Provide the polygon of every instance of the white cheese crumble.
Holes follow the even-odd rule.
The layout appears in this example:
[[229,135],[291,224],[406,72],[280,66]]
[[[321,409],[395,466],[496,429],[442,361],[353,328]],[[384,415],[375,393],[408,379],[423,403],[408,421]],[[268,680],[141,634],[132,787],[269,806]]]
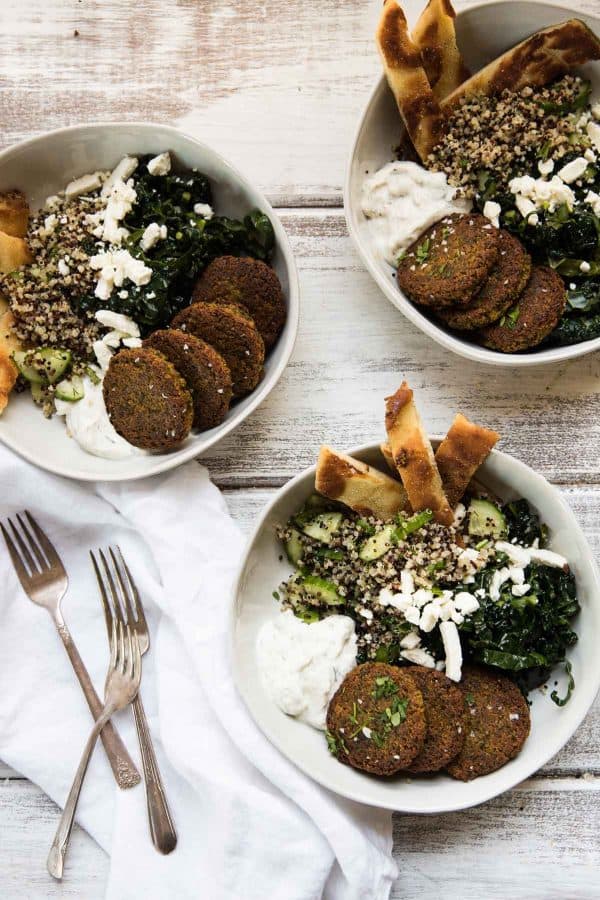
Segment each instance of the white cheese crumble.
[[590,139],[596,150],[596,151],[600,152],[600,125],[594,122],[588,122],[586,130],[588,135]]
[[441,622],[439,627],[444,647],[445,661],[445,672],[447,677],[457,682],[461,680],[462,660],[462,650],[458,630],[456,625],[453,621]]
[[125,156],[118,164],[105,182],[100,195],[104,198],[108,198],[111,194],[115,184],[119,181],[127,182],[135,171],[138,165],[138,159],[134,157]]
[[147,165],[147,168],[150,174],[154,176],[160,176],[167,175],[171,169],[171,160],[169,152],[163,152],[150,160]]
[[90,193],[100,188],[102,184],[103,173],[98,171],[97,172],[81,176],[68,184],[65,189],[65,198],[72,199]]
[[135,321],[126,315],[105,309],[96,310],[95,317],[98,322],[106,327],[113,329],[117,332],[126,336],[139,337],[140,333],[139,327]]
[[209,204],[197,203],[194,206],[194,213],[199,216],[203,217],[207,221],[213,218],[214,214],[212,207]]
[[90,262],[91,268],[100,272],[95,294],[99,299],[106,300],[111,296],[114,287],[121,287],[126,279],[131,280],[134,284],[141,286],[149,283],[152,275],[152,269],[146,266],[142,261],[135,258],[126,250],[110,250],[91,257]]
[[146,228],[143,233],[141,240],[141,249],[145,252],[153,247],[161,240],[167,239],[167,226],[152,222]]
[[540,160],[538,164],[538,170],[542,176],[546,176],[552,173],[554,169],[554,162],[551,158],[546,160]]
[[67,277],[70,273],[70,269],[64,258],[60,258],[58,262],[57,267],[58,273],[63,277]]
[[585,172],[588,166],[587,160],[583,157],[578,157],[561,168],[558,173],[558,177],[566,184],[570,184],[578,180]]
[[484,205],[483,212],[484,217],[488,218],[491,223],[497,228],[500,228],[499,220],[499,216],[501,212],[501,206],[496,202],[488,200]]
[[582,273],[589,273],[591,269],[591,267],[590,263],[586,261],[582,261],[580,264],[579,268]]

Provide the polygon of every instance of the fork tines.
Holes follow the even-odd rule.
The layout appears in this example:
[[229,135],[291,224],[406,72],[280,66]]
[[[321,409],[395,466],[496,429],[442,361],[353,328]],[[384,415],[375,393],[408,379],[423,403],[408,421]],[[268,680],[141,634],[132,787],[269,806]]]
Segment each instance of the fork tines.
[[119,548],[117,548],[118,557],[110,546],[108,552],[110,563],[102,549],[98,549],[99,563],[93,551],[89,551],[97,579],[103,604],[107,629],[110,636],[114,619],[133,628],[138,620],[143,618],[143,612],[138,592]]
[[54,547],[38,524],[34,517],[27,511],[15,515],[19,528],[11,518],[6,519],[13,537],[1,522],[0,527],[15,569],[21,581],[26,580],[50,570],[53,566],[62,568],[62,564]]

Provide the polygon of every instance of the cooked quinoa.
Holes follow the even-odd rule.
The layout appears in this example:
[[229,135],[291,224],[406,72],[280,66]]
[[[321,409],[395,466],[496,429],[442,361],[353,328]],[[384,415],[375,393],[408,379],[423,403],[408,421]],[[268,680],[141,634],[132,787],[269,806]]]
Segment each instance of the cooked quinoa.
[[103,204],[98,194],[70,199],[58,195],[31,220],[26,239],[35,262],[0,278],[0,291],[9,301],[15,320],[15,333],[21,341],[35,347],[52,345],[69,349],[81,359],[94,359],[92,343],[101,336],[103,329],[95,319],[93,312],[78,313],[72,299],[93,294],[98,275],[89,265],[90,257],[96,253],[96,243],[88,217],[102,208]]
[[[569,108],[586,96],[586,83],[578,76],[569,75],[547,86],[535,88],[528,86],[517,92],[506,90],[496,96],[477,96],[464,98],[449,118],[444,138],[429,157],[426,164],[428,168],[446,173],[450,184],[460,188],[464,196],[471,197],[477,192],[479,173],[484,170],[493,174],[499,186],[506,186],[513,176],[530,170],[533,162],[541,156],[559,158],[574,149],[572,136],[577,134],[576,124],[582,111],[566,114],[561,109]],[[584,136],[577,135],[578,142]]]
[[[396,642],[411,630],[402,612],[390,606],[383,606],[379,600],[380,591],[387,589],[394,593],[402,590],[403,571],[411,574],[415,587],[440,592],[439,584],[449,588],[458,586],[487,564],[491,551],[480,547],[475,562],[464,551],[481,540],[462,533],[460,525],[448,527],[432,521],[393,545],[389,551],[375,561],[365,562],[359,556],[360,549],[369,535],[381,530],[387,524],[374,517],[365,518],[345,512],[341,525],[327,546],[296,530],[291,522],[277,530],[278,537],[285,544],[294,532],[300,539],[304,551],[297,565],[333,585],[355,619],[359,659],[375,659],[378,647]],[[279,586],[279,594],[283,608],[294,609],[293,578]],[[342,611],[344,607],[332,607],[323,602],[320,608],[328,613]],[[319,608],[319,604],[313,600],[312,606]]]

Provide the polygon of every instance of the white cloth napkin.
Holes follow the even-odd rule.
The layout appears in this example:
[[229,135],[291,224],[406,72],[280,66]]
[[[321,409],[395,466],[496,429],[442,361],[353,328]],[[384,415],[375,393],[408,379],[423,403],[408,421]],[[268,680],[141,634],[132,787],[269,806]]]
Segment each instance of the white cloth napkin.
[[[317,900],[385,900],[397,871],[391,856],[391,815],[338,798],[304,776],[262,737],[235,691],[228,658],[227,618],[233,577],[244,542],[205,469],[195,462],[163,476],[126,484],[82,484],[42,473],[0,446],[1,518],[27,508],[35,515],[59,551],[70,576],[62,611],[101,697],[108,658],[104,621],[87,550],[119,543],[139,587],[151,629],[152,646],[143,663],[142,693],[179,838],[175,852],[164,858],[154,850],[149,835],[143,785],[128,791],[118,791],[100,743],[95,752],[80,800],[77,820],[111,857],[107,896],[111,900],[185,900],[201,896],[205,900]],[[26,599],[0,539],[0,758],[37,784],[62,807],[93,720],[49,615]],[[137,740],[130,710],[116,715],[115,722],[141,772]],[[78,865],[76,848],[70,848],[65,877]],[[45,858],[30,862],[44,868]]]

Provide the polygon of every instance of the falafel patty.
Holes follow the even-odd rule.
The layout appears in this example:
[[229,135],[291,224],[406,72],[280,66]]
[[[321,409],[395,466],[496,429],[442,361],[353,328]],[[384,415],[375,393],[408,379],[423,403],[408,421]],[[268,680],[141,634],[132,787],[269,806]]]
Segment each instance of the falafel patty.
[[433,669],[417,666],[407,669],[423,696],[427,732],[423,748],[413,761],[407,767],[407,771],[413,774],[436,772],[443,768],[457,756],[465,743],[465,700],[461,689],[444,674]]
[[552,332],[558,323],[566,306],[567,295],[565,286],[560,276],[548,266],[534,266],[528,284],[515,305],[500,321],[481,330],[479,335],[484,346],[505,353],[517,352],[537,346]]
[[519,753],[529,733],[530,727],[530,715],[527,703],[517,686],[506,676],[475,666],[465,666],[460,684],[466,703],[466,732],[464,746],[455,759],[445,768],[454,779],[465,781],[496,771]]
[[103,382],[103,394],[109,417],[116,431],[131,444],[142,449],[163,452],[173,450],[188,436],[192,426],[193,414],[192,398],[185,381],[171,362],[155,349],[121,349],[111,360]]
[[449,327],[459,330],[474,330],[496,322],[517,299],[523,291],[531,275],[531,258],[521,243],[506,230],[499,230],[499,254],[497,262],[474,300],[466,307],[439,310],[437,314]]
[[381,663],[365,663],[352,670],[346,677],[330,701],[327,714],[328,741],[330,749],[339,761],[363,771],[378,775],[393,775],[408,766],[421,750],[425,740],[426,726],[422,695],[407,670]]
[[208,302],[222,304],[239,304],[246,308],[252,317],[263,339],[267,350],[274,345],[285,323],[286,317],[286,307],[280,282],[274,270],[263,261],[248,257],[221,256],[215,259],[207,266],[194,288],[192,295],[192,302]]
[[264,343],[253,321],[245,314],[231,306],[212,303],[196,303],[183,310],[175,316],[171,323],[172,327],[197,337],[209,344],[223,357],[231,372],[233,397],[237,398],[249,393],[255,388],[261,377],[265,352]]
[[232,384],[229,369],[222,356],[211,346],[199,338],[175,329],[156,331],[143,341],[143,346],[152,348],[162,353],[176,368],[185,380],[192,395],[194,410],[193,427],[201,431],[217,426],[224,420],[232,398]]
[[411,245],[397,268],[397,281],[400,288],[414,303],[429,307],[439,307],[469,304],[481,288],[497,261],[499,253],[498,230],[483,216],[476,214],[454,214],[443,219],[434,225]]

